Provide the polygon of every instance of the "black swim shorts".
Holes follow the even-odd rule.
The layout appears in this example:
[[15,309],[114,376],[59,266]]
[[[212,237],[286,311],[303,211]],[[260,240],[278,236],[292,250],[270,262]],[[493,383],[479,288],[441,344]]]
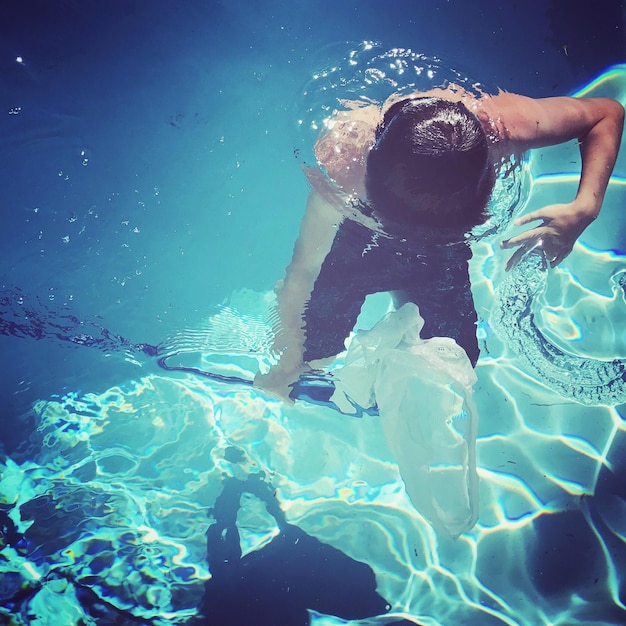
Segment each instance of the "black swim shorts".
[[403,291],[406,300],[416,303],[425,322],[421,337],[426,338],[437,336],[453,338],[466,352],[473,365],[478,361],[479,351],[476,332],[477,317],[471,292],[468,265],[472,252],[465,242],[448,243],[423,237],[391,238],[375,233],[360,223],[347,219],[340,226],[330,251],[324,261],[304,313],[304,329],[305,333],[304,360],[308,361],[333,356],[344,350],[344,341],[353,329],[367,295],[382,292]]

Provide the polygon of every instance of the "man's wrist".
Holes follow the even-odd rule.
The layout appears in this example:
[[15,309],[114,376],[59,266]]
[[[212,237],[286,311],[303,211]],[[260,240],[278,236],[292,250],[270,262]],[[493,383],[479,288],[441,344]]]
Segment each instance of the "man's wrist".
[[602,204],[595,196],[583,196],[579,195],[573,202],[572,205],[574,213],[579,221],[588,223],[587,225],[593,222],[599,215]]

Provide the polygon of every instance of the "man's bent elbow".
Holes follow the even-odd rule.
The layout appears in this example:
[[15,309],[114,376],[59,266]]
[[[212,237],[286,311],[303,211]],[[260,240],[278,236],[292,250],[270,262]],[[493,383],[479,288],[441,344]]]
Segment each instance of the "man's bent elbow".
[[624,107],[618,100],[606,98],[605,101],[605,105],[607,106],[608,116],[612,118],[615,122],[618,129],[622,132],[624,127],[625,111]]

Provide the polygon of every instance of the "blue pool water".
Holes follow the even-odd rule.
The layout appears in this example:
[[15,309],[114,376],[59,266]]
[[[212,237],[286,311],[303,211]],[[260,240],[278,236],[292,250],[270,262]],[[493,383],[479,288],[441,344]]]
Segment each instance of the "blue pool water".
[[[587,230],[567,262],[547,273],[529,263],[517,275],[505,276],[498,244],[505,230],[476,243],[471,268],[481,346],[474,397],[479,418],[476,444],[480,513],[476,527],[454,540],[437,531],[411,506],[376,415],[348,416],[321,404],[300,402],[288,407],[245,384],[205,377],[206,371],[247,380],[267,364],[272,288],[289,262],[309,189],[300,168],[311,161],[312,126],[341,94],[363,83],[347,62],[352,51],[362,64],[393,48],[426,54],[439,76],[453,70],[483,84],[535,96],[578,93],[626,99],[626,17],[622,3],[607,0],[573,12],[569,2],[498,3],[414,2],[287,2],[271,0],[254,3],[188,2],[182,8],[163,2],[26,2],[4,8],[0,29],[0,214],[0,351],[0,624],[245,624],[287,626],[305,624],[540,625],[618,625],[626,622],[624,379],[626,299],[626,152],[622,150],[600,218]],[[518,170],[518,187],[500,190],[505,205],[522,212],[572,195],[579,166],[576,145],[535,152]],[[372,299],[360,323],[373,323],[386,311],[385,299]],[[404,85],[408,76],[372,60],[372,67]],[[365,96],[390,86],[370,71]]]

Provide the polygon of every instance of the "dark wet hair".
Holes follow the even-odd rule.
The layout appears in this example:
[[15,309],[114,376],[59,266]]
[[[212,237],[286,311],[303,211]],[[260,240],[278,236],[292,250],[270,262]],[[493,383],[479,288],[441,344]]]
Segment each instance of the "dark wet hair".
[[438,98],[412,98],[395,103],[386,113],[376,132],[376,142],[368,155],[366,174],[366,187],[369,205],[384,224],[405,228],[410,225],[434,227],[466,232],[486,219],[485,211],[494,183],[495,175],[489,161],[487,137],[478,119],[461,103]]

